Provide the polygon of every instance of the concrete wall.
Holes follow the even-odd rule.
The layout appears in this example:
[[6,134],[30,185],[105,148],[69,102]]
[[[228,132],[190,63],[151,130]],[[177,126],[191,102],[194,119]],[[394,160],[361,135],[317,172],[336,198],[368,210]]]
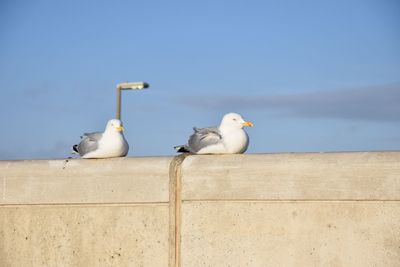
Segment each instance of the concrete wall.
[[359,152],[355,153],[316,153],[198,156],[132,158],[97,160],[0,161],[0,266],[237,266],[400,266],[400,152]]

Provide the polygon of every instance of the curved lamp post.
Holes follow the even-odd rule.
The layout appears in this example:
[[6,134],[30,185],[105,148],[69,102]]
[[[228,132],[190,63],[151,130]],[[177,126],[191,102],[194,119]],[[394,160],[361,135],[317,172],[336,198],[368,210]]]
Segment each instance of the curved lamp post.
[[120,120],[121,118],[121,91],[124,90],[141,90],[149,87],[149,84],[145,82],[127,82],[123,83],[119,83],[116,88],[117,90],[117,107],[116,118]]

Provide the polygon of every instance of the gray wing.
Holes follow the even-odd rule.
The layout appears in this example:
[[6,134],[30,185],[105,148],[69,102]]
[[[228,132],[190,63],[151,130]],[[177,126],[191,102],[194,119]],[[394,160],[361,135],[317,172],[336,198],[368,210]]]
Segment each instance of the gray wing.
[[103,133],[99,132],[95,132],[93,133],[84,133],[83,136],[81,136],[82,139],[77,148],[79,154],[82,156],[90,152],[95,151],[98,147],[98,142],[102,137]]
[[82,139],[86,137],[88,137],[98,140],[102,139],[101,138],[103,133],[101,132],[93,132],[91,133],[84,133],[81,137]]
[[211,127],[209,128],[199,128],[193,127],[194,132],[190,137],[188,142],[188,146],[190,150],[190,152],[196,153],[197,152],[203,148],[221,142],[222,137],[220,132],[218,128]]

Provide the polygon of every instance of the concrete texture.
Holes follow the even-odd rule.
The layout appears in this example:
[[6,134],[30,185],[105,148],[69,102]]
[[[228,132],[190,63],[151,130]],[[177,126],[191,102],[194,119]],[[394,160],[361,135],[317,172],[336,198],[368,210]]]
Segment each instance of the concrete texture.
[[359,152],[355,153],[316,153],[196,156],[131,158],[96,160],[0,161],[0,267],[29,266],[268,266],[350,266],[354,267],[377,266],[400,266],[400,152]]
[[125,158],[90,160],[58,160],[18,161],[0,161],[0,204],[30,204],[57,203],[61,204],[70,203],[125,203],[148,202],[169,202],[169,165],[172,158],[164,157],[146,158]]
[[190,156],[185,159],[182,166],[182,199],[187,200],[227,200],[231,199],[252,200],[363,200],[400,200],[400,152],[354,152],[352,153],[302,153],[280,154],[246,155]]
[[373,266],[396,267],[400,266],[400,206],[398,202],[366,202],[344,201],[315,202],[311,201],[293,202],[276,201],[266,202],[190,202],[184,202],[182,209],[182,266],[236,266],[240,267],[247,266],[296,267],[301,266],[362,267]]
[[80,266],[168,266],[168,231],[169,225],[168,212],[168,204],[160,205],[61,205],[8,206],[0,208],[0,266],[9,267],[50,266],[48,267]]

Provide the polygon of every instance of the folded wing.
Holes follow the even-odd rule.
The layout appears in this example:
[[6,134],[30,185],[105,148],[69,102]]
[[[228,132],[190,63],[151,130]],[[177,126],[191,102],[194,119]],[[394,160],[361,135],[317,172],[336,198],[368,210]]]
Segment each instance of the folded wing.
[[90,152],[95,151],[98,147],[98,143],[101,138],[102,138],[103,133],[99,132],[95,132],[93,133],[84,133],[82,137],[81,135],[82,140],[81,141],[77,147],[78,153],[82,156]]
[[195,153],[202,149],[203,148],[208,146],[217,144],[221,142],[222,138],[220,131],[216,128],[212,127],[208,128],[199,128],[193,127],[194,132],[190,137],[188,143],[188,147],[190,151],[191,152]]

